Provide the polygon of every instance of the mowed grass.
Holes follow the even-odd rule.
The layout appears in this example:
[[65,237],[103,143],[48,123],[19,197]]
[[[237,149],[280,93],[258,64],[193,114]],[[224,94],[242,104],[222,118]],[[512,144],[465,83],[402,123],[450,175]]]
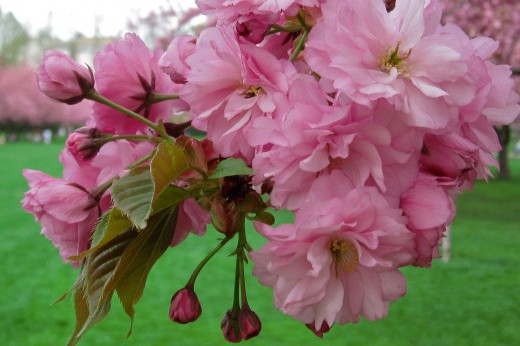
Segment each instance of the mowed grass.
[[[462,195],[458,200],[459,214],[453,226],[452,261],[448,263],[437,261],[431,269],[408,268],[404,270],[408,280],[408,295],[391,305],[388,318],[380,321],[336,327],[321,341],[303,326],[273,308],[271,290],[259,285],[252,276],[248,282],[248,293],[252,307],[262,319],[263,327],[261,335],[247,343],[251,345],[505,345],[520,344],[520,161],[512,161],[514,179],[507,182],[478,183],[473,192]],[[0,288],[0,345],[64,345],[74,326],[74,311],[71,299],[52,305],[74,282],[77,272],[67,265],[63,265],[56,249],[39,232],[39,225],[21,209],[19,201],[28,187],[21,174],[22,168],[33,168],[59,177],[61,171],[58,155],[62,145],[9,144],[0,146]],[[171,295],[184,284],[198,262],[216,243],[217,234],[212,230],[203,238],[191,237],[179,247],[169,250],[152,271],[142,301],[137,305],[133,336],[126,338],[129,322],[116,298],[108,317],[86,334],[79,345],[224,345],[220,327],[221,318],[232,303],[233,259],[227,256],[233,246],[229,245],[204,270],[197,284],[197,290],[203,306],[203,314],[196,323],[182,326],[170,322],[167,315]],[[263,242],[259,236],[251,236],[251,242],[257,249]]]

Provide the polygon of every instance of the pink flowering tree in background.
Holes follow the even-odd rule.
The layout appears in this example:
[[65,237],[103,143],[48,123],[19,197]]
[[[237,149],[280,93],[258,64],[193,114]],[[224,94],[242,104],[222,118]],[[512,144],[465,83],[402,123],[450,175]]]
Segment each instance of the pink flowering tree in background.
[[[237,342],[257,336],[261,330],[261,320],[247,296],[245,266],[250,259],[254,265],[253,274],[262,285],[272,288],[275,308],[305,325],[319,337],[335,326],[386,317],[390,303],[406,294],[406,279],[400,269],[407,266],[428,267],[439,254],[440,240],[456,214],[455,199],[459,193],[471,189],[477,179],[488,179],[498,163],[493,154],[502,148],[493,127],[512,123],[520,112],[509,65],[496,65],[492,59],[500,44],[487,37],[470,38],[458,25],[441,25],[442,7],[440,0],[294,0],[278,1],[240,0],[197,0],[201,13],[213,16],[215,25],[204,29],[199,35],[175,35],[165,51],[149,49],[139,36],[130,33],[104,47],[95,57],[93,69],[81,65],[61,52],[47,51],[37,72],[39,88],[48,97],[73,106],[88,100],[94,101],[87,124],[70,135],[60,156],[64,168],[61,179],[29,169],[23,171],[30,188],[21,204],[42,226],[42,232],[59,250],[62,259],[80,271],[72,290],[76,312],[76,325],[69,343],[73,346],[88,329],[108,314],[113,296],[117,295],[132,322],[152,266],[167,251],[176,251],[188,235],[220,234],[220,241],[194,268],[188,282],[179,284],[169,303],[169,319],[182,324],[198,321],[203,310],[197,294],[197,279],[204,267],[227,243],[234,241],[235,276],[229,292],[222,292],[222,297],[231,301],[222,308],[221,330],[226,341]],[[276,210],[286,209],[294,214],[294,223],[276,224]],[[252,249],[246,237],[256,231],[267,240],[260,249]],[[205,133],[205,139],[189,137],[190,127]]]
[[90,111],[90,105],[88,102],[79,104],[71,107],[46,97],[40,92],[35,74],[35,70],[27,65],[22,65],[18,66],[12,66],[0,67],[0,122],[2,129],[6,130],[54,127],[58,125],[71,126],[77,126],[83,123],[88,119]]
[[[493,59],[498,63],[512,66],[514,74],[519,75],[516,79],[516,90],[520,91],[520,2],[515,0],[443,0],[445,4],[444,22],[454,23],[462,27],[471,38],[482,35],[490,37],[498,41],[500,45],[493,55]],[[508,164],[508,146],[510,142],[511,130],[509,124],[495,128],[499,134],[500,142],[503,148],[499,154],[500,171],[499,176],[506,179],[510,177],[510,172]]]
[[141,29],[145,32],[144,37],[147,41],[152,42],[158,47],[166,48],[170,42],[172,38],[178,35],[200,33],[201,30],[208,25],[214,25],[214,21],[210,18],[206,18],[198,23],[194,23],[194,20],[200,17],[204,17],[199,8],[191,8],[187,10],[175,10],[168,1],[167,6],[162,6],[157,9],[152,10],[145,15],[138,16],[129,20],[127,25],[129,30],[134,31]]

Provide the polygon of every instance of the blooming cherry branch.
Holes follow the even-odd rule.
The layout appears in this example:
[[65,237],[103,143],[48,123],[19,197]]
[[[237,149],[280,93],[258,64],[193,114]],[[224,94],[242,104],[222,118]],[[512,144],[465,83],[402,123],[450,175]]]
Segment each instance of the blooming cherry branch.
[[[520,112],[519,97],[514,91],[509,66],[498,66],[489,61],[498,44],[484,36],[471,39],[455,25],[440,25],[442,6],[438,0],[399,0],[395,1],[335,0],[240,1],[197,0],[201,13],[216,16],[216,26],[204,29],[198,37],[183,35],[173,38],[166,52],[150,51],[136,34],[129,34],[105,47],[95,58],[93,71],[56,52],[46,53],[38,74],[40,88],[45,95],[65,103],[76,103],[85,98],[95,101],[88,124],[71,135],[60,157],[64,167],[62,180],[32,170],[23,172],[30,185],[22,206],[42,224],[43,232],[59,249],[63,260],[81,269],[73,291],[76,310],[76,327],[69,343],[74,345],[85,332],[108,314],[112,297],[118,295],[131,321],[153,264],[170,248],[175,248],[191,233],[202,237],[210,223],[223,237],[194,270],[188,282],[171,297],[169,319],[182,324],[199,320],[203,310],[194,286],[205,265],[232,240],[236,240],[234,289],[222,296],[234,298],[220,324],[225,340],[236,342],[257,336],[261,329],[260,318],[252,309],[246,294],[245,264],[251,259],[258,282],[273,289],[274,307],[304,324],[319,337],[337,325],[385,317],[390,303],[406,294],[406,279],[399,269],[408,265],[426,267],[439,255],[439,241],[456,214],[455,201],[457,194],[472,187],[476,179],[487,179],[496,163],[493,153],[501,148],[492,125],[510,124]],[[269,208],[291,210],[295,223],[273,226],[275,219]],[[247,244],[247,234],[256,230],[268,241],[258,250]],[[206,136],[189,137],[190,129],[196,129]]]

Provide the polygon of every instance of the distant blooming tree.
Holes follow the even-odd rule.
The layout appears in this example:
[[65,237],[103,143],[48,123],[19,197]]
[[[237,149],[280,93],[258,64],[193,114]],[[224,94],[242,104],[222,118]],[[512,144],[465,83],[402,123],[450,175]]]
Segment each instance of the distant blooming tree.
[[[493,53],[493,59],[498,63],[511,65],[516,76],[516,89],[520,92],[520,1],[516,0],[443,0],[446,7],[444,15],[444,20],[449,23],[454,23],[460,26],[472,38],[483,35],[490,37],[498,41],[500,45],[497,50]],[[510,141],[510,125],[496,127],[503,150],[500,151],[499,157],[500,167],[500,176],[503,178],[509,178],[510,174],[508,163],[508,145]]]
[[[494,127],[512,123],[520,111],[509,66],[492,62],[499,43],[487,37],[470,38],[458,25],[441,25],[442,7],[440,0],[276,0],[197,0],[201,13],[215,17],[215,26],[205,28],[198,36],[180,35],[173,37],[166,51],[150,50],[135,33],[108,44],[94,59],[94,72],[57,52],[46,52],[38,71],[39,88],[46,96],[73,105],[85,99],[95,102],[87,125],[70,135],[60,157],[64,167],[61,179],[32,170],[23,171],[30,187],[21,203],[42,224],[42,233],[57,246],[64,261],[81,270],[73,290],[77,324],[69,343],[74,345],[89,328],[108,314],[113,295],[117,295],[132,321],[152,266],[171,247],[175,252],[188,235],[219,234],[221,238],[169,301],[169,319],[182,324],[199,320],[203,310],[196,291],[197,278],[208,261],[233,239],[234,243],[235,276],[229,292],[221,292],[233,302],[221,306],[223,315],[220,327],[226,341],[237,342],[258,336],[262,324],[246,294],[246,265],[251,259],[258,282],[272,289],[274,306],[321,337],[334,326],[386,317],[390,303],[406,294],[406,279],[400,269],[407,266],[429,267],[439,255],[439,241],[456,214],[455,197],[475,184],[476,179],[487,179],[497,163],[493,153],[501,149]],[[294,215],[293,223],[277,225],[270,208],[290,210]],[[264,246],[253,250],[246,238],[255,230],[267,240]],[[189,137],[189,126],[206,133],[205,139]]]
[[83,103],[75,105],[71,107],[51,99],[43,95],[38,87],[34,69],[25,65],[14,67],[0,67],[0,123],[3,129],[22,126],[42,127],[51,126],[59,124],[68,125],[79,125],[85,122],[89,118],[90,108],[88,103]]

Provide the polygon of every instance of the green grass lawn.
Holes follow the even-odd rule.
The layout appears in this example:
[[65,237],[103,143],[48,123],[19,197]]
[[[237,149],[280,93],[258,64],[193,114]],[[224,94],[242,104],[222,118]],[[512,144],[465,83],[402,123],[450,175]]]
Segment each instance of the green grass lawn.
[[[321,344],[344,345],[511,345],[520,343],[520,160],[511,163],[514,180],[505,182],[478,183],[473,192],[462,195],[458,200],[459,214],[453,226],[452,261],[447,264],[439,261],[430,269],[408,268],[404,270],[408,280],[408,295],[390,307],[389,317],[377,322],[365,322],[335,328],[321,341],[303,326],[273,309],[271,291],[250,278],[248,285],[251,306],[262,318],[263,328],[261,335],[247,343],[251,345],[312,345]],[[19,201],[27,187],[20,171],[27,166],[59,177],[61,169],[57,158],[62,145],[9,144],[0,146],[0,254],[0,345],[64,345],[74,325],[73,302],[69,299],[56,305],[51,304],[70,288],[77,274],[70,266],[62,264],[57,251],[39,232],[39,225],[20,208]],[[171,323],[167,315],[171,295],[184,284],[199,260],[215,245],[216,233],[210,231],[205,238],[191,237],[180,246],[167,252],[152,271],[142,301],[138,304],[133,336],[125,338],[129,323],[117,300],[113,300],[113,309],[107,318],[86,334],[80,345],[225,345],[220,330],[220,320],[232,302],[234,260],[225,255],[231,250],[231,244],[205,268],[197,284],[197,291],[202,302],[203,314],[195,324],[182,326]],[[263,243],[259,236],[250,241],[256,248]]]

